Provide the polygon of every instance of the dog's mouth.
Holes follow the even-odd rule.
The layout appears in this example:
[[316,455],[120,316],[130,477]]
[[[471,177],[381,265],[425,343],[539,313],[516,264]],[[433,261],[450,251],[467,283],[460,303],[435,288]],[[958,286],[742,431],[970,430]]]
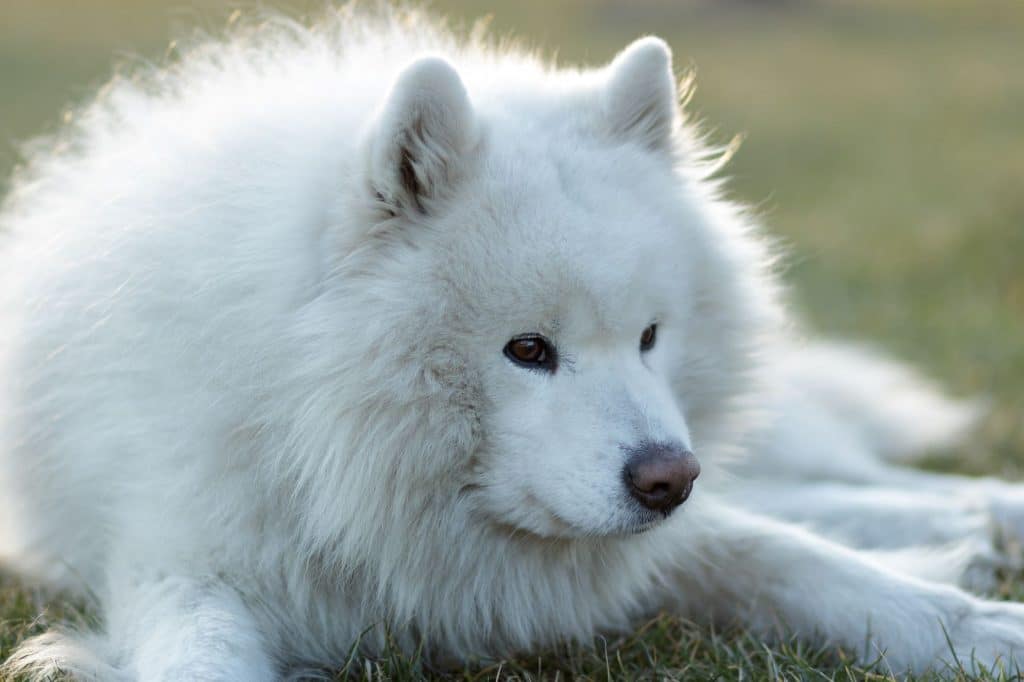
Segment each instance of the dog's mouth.
[[627,532],[632,535],[636,535],[645,533],[659,526],[670,517],[673,513],[659,513],[652,512],[644,514],[644,518],[633,524],[629,528]]
[[660,526],[672,518],[682,513],[686,505],[682,505],[663,511],[644,509],[637,509],[634,513],[634,521],[628,525],[625,530],[625,534],[632,535],[639,535],[650,531]]
[[563,535],[572,536],[596,536],[617,537],[640,535],[658,528],[675,515],[680,513],[683,505],[662,510],[650,509],[635,504],[627,504],[610,512],[608,517],[596,526],[590,527],[583,527],[565,518],[553,510],[545,509],[549,517],[558,524]]
[[[538,496],[526,492],[522,502],[531,507],[535,515],[532,522],[523,523],[523,519],[512,519],[499,514],[494,514],[478,508],[479,518],[501,532],[522,536],[532,536],[549,540],[557,538],[569,539],[574,538],[625,537],[644,534],[662,525],[684,506],[657,509],[645,508],[630,497],[609,503],[601,516],[587,521],[574,518],[572,514],[542,503]],[[483,486],[465,486],[460,493],[469,497]]]
[[660,524],[657,520],[641,523],[633,526],[629,529],[628,534],[633,535],[641,535],[653,529]]

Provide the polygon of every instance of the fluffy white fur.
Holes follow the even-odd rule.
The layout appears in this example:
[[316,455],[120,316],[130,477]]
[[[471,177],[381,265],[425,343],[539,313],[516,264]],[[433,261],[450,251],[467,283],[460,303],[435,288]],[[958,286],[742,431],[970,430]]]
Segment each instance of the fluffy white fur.
[[[383,645],[385,626],[410,651],[419,645],[435,664],[501,657],[628,628],[660,609],[833,643],[899,672],[939,667],[954,656],[988,665],[1024,654],[1024,605],[979,600],[951,584],[992,551],[990,524],[1024,537],[1024,492],[1014,485],[918,473],[887,462],[955,441],[971,423],[972,408],[947,401],[905,369],[852,348],[796,342],[781,313],[768,251],[744,211],[718,197],[710,156],[682,120],[668,46],[653,37],[635,42],[605,69],[559,71],[523,53],[455,39],[419,14],[370,16],[344,8],[308,29],[277,19],[198,46],[178,64],[113,81],[63,132],[32,150],[3,207],[0,273],[0,558],[26,576],[94,596],[102,625],[94,631],[55,630],[23,644],[6,667],[42,678],[57,669],[101,680],[272,680],[299,666],[337,666],[355,643],[371,657]],[[667,519],[639,507],[623,484],[624,451],[644,441],[673,441],[696,451],[704,470],[691,499]],[[560,365],[553,375],[516,366],[501,352],[510,337],[540,332],[557,344]],[[639,334],[658,323],[657,345],[641,354]],[[914,546],[956,542],[928,553]]]

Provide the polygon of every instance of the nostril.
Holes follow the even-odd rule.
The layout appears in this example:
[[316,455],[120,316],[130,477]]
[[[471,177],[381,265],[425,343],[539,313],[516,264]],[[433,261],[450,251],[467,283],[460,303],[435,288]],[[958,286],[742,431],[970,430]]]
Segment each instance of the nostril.
[[631,495],[644,507],[667,514],[684,501],[691,493],[693,481],[699,476],[700,468],[695,456],[683,447],[669,444],[646,444],[642,447],[629,450],[629,457],[624,468],[624,478]]
[[666,481],[657,481],[652,483],[644,482],[638,483],[634,480],[631,487],[637,492],[653,498],[663,496],[674,494],[676,487],[672,482]]

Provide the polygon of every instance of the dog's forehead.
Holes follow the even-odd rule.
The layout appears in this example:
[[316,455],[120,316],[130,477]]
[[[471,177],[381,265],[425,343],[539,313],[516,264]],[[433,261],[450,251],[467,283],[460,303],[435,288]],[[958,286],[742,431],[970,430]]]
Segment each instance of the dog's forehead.
[[[630,154],[608,161],[605,154],[591,154],[583,151],[505,154],[488,161],[473,182],[472,197],[456,220],[473,235],[448,255],[454,267],[474,269],[479,291],[491,291],[512,310],[549,318],[586,317],[606,327],[637,323],[632,318],[646,318],[672,294],[685,266],[686,248],[681,217],[659,193],[667,169],[652,177],[651,164],[633,163]],[[463,282],[469,274],[463,270],[459,277]]]
[[583,145],[553,141],[544,149],[535,142],[512,150],[500,149],[482,166],[478,188],[483,199],[483,209],[491,214],[490,226],[496,230],[495,238],[508,241],[510,245],[535,246],[547,252],[558,252],[573,259],[596,255],[606,264],[610,258],[622,264],[657,244],[668,246],[681,235],[671,202],[666,200],[664,183],[671,170],[650,160],[630,149],[589,148]]

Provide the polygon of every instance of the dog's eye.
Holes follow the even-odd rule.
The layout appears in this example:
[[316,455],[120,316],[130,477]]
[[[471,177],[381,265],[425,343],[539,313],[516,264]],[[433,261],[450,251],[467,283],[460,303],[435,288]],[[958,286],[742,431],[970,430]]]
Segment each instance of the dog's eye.
[[640,350],[643,352],[650,350],[655,344],[656,340],[657,324],[652,324],[643,330],[640,340]]
[[553,372],[556,367],[556,357],[555,350],[546,339],[539,335],[524,335],[512,339],[505,347],[504,352],[507,357],[515,363],[525,367]]

